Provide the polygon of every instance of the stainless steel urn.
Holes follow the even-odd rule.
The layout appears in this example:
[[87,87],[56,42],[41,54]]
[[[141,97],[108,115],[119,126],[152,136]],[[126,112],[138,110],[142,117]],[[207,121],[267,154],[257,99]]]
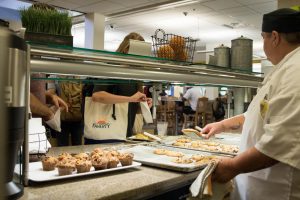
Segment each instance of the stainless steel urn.
[[253,45],[253,40],[242,36],[238,38],[231,40],[231,68],[236,69],[251,71],[252,69],[252,65]]
[[214,48],[214,55],[216,59],[216,63],[215,65],[223,67],[230,67],[230,48],[226,46],[223,45],[223,44],[218,47]]

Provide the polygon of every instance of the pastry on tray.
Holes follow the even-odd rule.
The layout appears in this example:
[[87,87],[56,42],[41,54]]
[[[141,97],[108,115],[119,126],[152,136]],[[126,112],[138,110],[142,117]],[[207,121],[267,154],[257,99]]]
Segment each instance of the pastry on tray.
[[66,152],[59,154],[58,159],[60,161],[65,159],[69,159],[73,158],[72,155]]
[[56,166],[58,169],[59,176],[68,175],[72,174],[72,173],[75,169],[75,164],[74,160],[70,159],[64,159],[60,161],[59,161],[57,165]]
[[106,156],[102,156],[98,154],[94,154],[96,155],[93,155],[91,160],[92,164],[95,169],[96,170],[100,170],[107,169],[108,165],[108,158]]
[[191,158],[185,157],[178,157],[174,159],[171,161],[179,164],[188,164],[193,163],[193,160]]
[[107,167],[110,168],[116,168],[119,162],[120,162],[117,156],[111,156],[111,155],[107,157],[108,159],[108,163]]
[[51,156],[47,156],[43,158],[42,161],[43,170],[46,171],[51,171],[55,169],[56,165],[58,162],[57,158]]
[[118,157],[123,167],[124,166],[132,165],[134,154],[130,153],[121,153]]
[[168,150],[165,155],[172,157],[180,157],[184,156],[184,154],[180,152],[174,151],[170,151]]
[[86,153],[78,153],[80,154],[76,154],[74,157],[78,160],[88,160],[89,159],[89,155]]
[[165,155],[167,151],[166,149],[156,149],[152,152],[155,154],[161,155]]
[[90,160],[86,160],[80,159],[78,160],[77,160],[75,164],[77,171],[77,173],[80,173],[89,172],[91,168],[92,164]]

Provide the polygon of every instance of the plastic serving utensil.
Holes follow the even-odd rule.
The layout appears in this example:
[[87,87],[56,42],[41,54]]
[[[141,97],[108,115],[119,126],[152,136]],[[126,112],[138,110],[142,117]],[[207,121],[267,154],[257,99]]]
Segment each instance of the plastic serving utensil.
[[201,133],[196,130],[192,131],[190,130],[192,129],[183,129],[182,132],[183,134],[191,138],[196,139],[203,139],[200,135]]
[[197,126],[195,126],[195,129],[201,132],[202,132],[203,129],[201,127]]
[[154,135],[147,132],[144,132],[143,134],[161,143],[162,141],[162,139]]
[[205,134],[202,134],[203,129],[201,127],[197,126],[195,126],[195,129],[201,132],[199,134],[200,136],[205,138]]

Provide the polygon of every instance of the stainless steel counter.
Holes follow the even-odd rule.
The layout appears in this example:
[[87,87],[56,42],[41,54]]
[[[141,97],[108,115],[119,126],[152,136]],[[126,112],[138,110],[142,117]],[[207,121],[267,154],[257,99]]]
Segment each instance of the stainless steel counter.
[[[169,192],[175,195],[177,199],[188,193],[188,187],[195,179],[199,173],[199,171],[188,173],[177,172],[156,168],[143,166],[138,168],[125,169],[125,170],[108,173],[75,178],[43,183],[37,183],[25,188],[23,197],[20,199],[47,199],[51,200],[68,199],[109,199],[113,200],[122,199],[166,199],[166,197],[159,196]],[[63,152],[76,153],[90,151],[97,147],[111,146],[109,145],[82,145],[84,146],[61,147],[56,147],[52,148],[47,155],[57,155]],[[240,134],[221,134],[222,138],[232,144],[234,143],[239,144]],[[174,137],[169,137],[165,139],[174,139]],[[178,192],[180,188],[185,188],[179,192]],[[119,145],[113,145],[116,147]]]
[[[25,188],[23,197],[21,199],[80,199],[145,199],[160,195],[169,191],[178,189],[191,184],[197,176],[199,172],[198,171],[190,173],[180,173],[161,169],[142,166],[142,167],[123,170],[110,173],[80,177],[82,178],[67,179],[53,182],[37,183]],[[85,151],[89,151],[99,145],[87,145],[89,146],[57,147],[50,150],[49,155],[56,155],[65,151],[75,153]]]

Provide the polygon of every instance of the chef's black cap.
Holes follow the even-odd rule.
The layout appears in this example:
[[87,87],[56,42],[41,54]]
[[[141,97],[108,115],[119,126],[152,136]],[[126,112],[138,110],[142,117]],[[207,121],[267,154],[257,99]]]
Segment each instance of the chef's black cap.
[[265,32],[269,32],[276,31],[280,33],[285,33],[300,32],[300,12],[289,8],[283,8],[263,15],[262,31]]

